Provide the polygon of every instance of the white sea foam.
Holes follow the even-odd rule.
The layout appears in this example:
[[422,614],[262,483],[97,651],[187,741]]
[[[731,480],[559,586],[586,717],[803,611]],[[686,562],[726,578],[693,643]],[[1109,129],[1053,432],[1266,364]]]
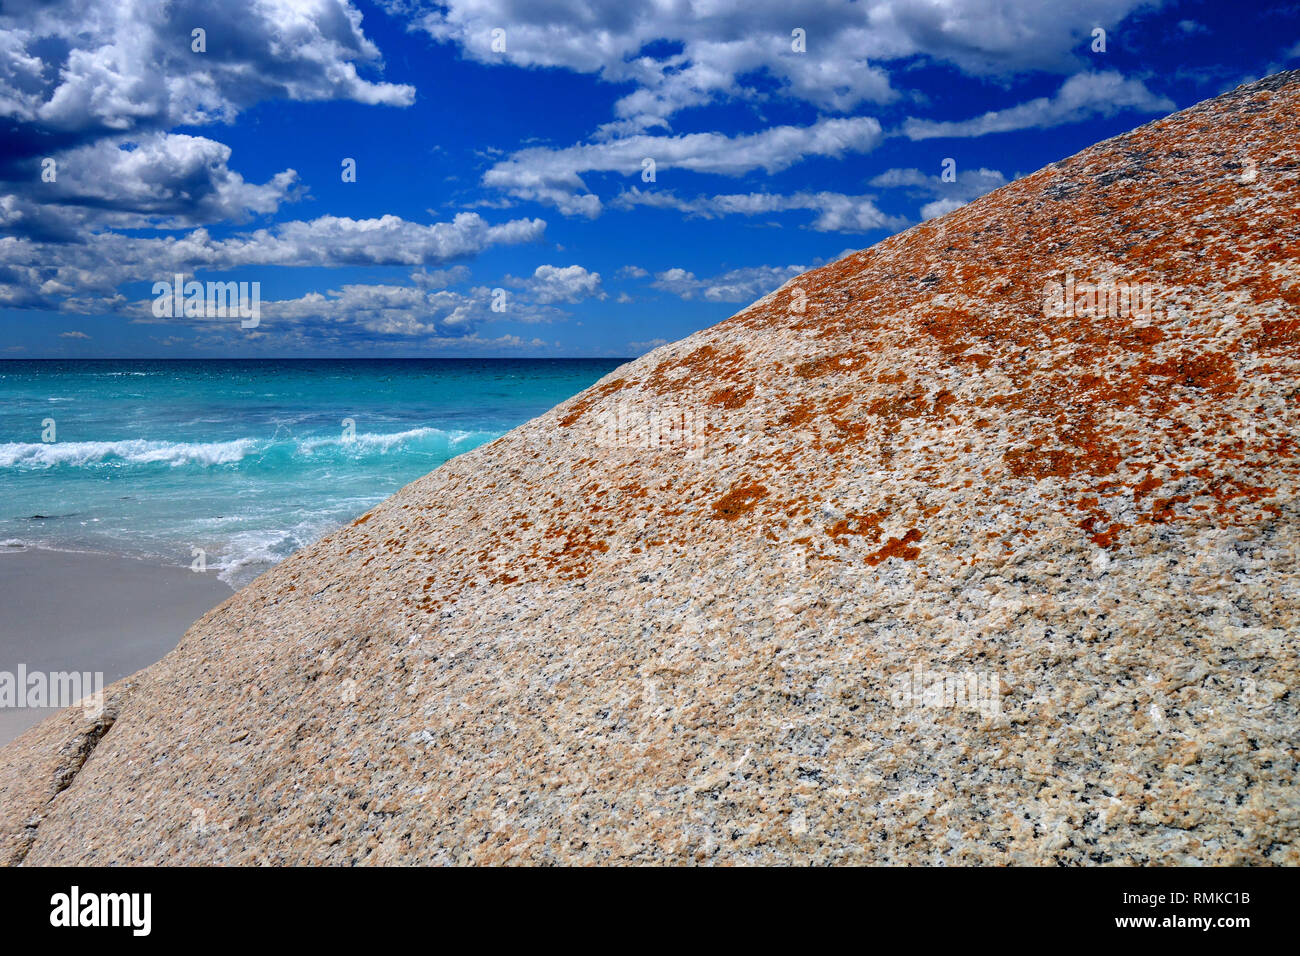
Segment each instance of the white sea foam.
[[[54,537],[28,541],[14,518],[0,521],[6,550],[74,545],[189,566],[202,548],[207,570],[229,585],[239,587],[368,508],[403,483],[448,458],[500,435],[500,430],[417,427],[388,432],[368,431],[345,437],[342,431],[323,431],[317,423],[316,429],[267,428],[264,435],[209,442],[180,442],[139,439],[0,444],[0,475],[57,470],[85,503],[76,516],[52,513],[47,499],[73,495],[59,490],[54,474],[40,480],[40,493],[30,493],[21,513],[73,517],[73,521],[40,521],[40,532]],[[179,481],[138,486],[129,483],[136,469],[174,473]],[[216,494],[226,481],[240,482],[226,494]],[[196,469],[210,475],[191,487]],[[128,483],[104,485],[101,478],[114,478]]]
[[135,464],[167,463],[174,467],[187,464],[220,465],[238,462],[255,449],[258,443],[251,439],[244,438],[231,441],[198,443],[151,441],[140,439],[109,441],[32,443],[0,443],[0,468],[40,469],[63,465],[78,467],[120,461]]
[[276,528],[242,531],[231,536],[219,550],[214,564],[219,579],[237,589],[286,558],[299,549],[314,542],[341,523],[337,517],[321,514],[299,522],[297,526],[290,529]]
[[[131,439],[104,441],[0,444],[0,469],[33,470],[58,466],[83,467],[114,463],[217,466],[238,463],[250,455],[269,451],[277,443],[251,438],[213,442],[174,442]],[[293,454],[311,456],[324,452],[342,453],[351,456],[417,449],[429,445],[433,451],[453,453],[467,443],[495,438],[495,432],[451,430],[423,427],[390,433],[361,433],[347,440],[341,435],[306,438],[293,443]]]
[[457,445],[477,436],[487,436],[495,433],[454,430],[449,431],[431,427],[422,427],[391,433],[361,433],[346,439],[340,434],[335,436],[307,438],[298,443],[298,452],[310,455],[324,448],[339,448],[356,453],[365,453],[375,451],[384,452],[403,445],[430,443],[443,446],[452,451]]

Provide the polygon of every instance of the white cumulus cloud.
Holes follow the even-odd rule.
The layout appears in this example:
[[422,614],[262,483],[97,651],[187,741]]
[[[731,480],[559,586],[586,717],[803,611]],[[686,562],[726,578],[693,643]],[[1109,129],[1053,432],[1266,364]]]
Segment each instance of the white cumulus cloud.
[[1109,117],[1124,111],[1169,112],[1176,108],[1173,101],[1150,91],[1140,80],[1124,77],[1116,71],[1097,73],[1081,73],[1067,79],[1054,96],[1036,98],[1009,108],[992,111],[971,119],[958,121],[938,121],[910,118],[903,125],[903,133],[914,141],[942,137],[977,137],[992,133],[1053,127],[1098,116]]

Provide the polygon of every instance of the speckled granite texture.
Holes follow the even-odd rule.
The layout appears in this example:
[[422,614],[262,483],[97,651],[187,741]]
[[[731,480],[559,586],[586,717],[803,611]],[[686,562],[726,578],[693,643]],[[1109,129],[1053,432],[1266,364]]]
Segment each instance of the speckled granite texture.
[[[568,403],[417,481],[357,521],[286,561],[200,620],[167,658],[115,689],[106,733],[65,713],[0,751],[0,854],[25,863],[535,863],[1298,864],[1297,768],[1297,435],[1300,333],[1300,72],[1271,77],[1117,138],[790,283],[724,323],[633,361]],[[1119,283],[1120,305],[1043,304],[1070,284]]]

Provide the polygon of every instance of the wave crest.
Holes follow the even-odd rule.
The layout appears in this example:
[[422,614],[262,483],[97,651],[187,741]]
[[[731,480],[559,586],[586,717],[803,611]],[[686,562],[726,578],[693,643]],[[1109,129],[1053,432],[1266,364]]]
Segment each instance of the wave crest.
[[396,452],[410,452],[449,457],[480,443],[497,437],[499,433],[482,430],[446,430],[430,427],[422,427],[391,433],[362,433],[349,438],[338,435],[276,440],[247,438],[210,442],[176,442],[135,439],[100,441],[0,444],[0,469],[37,470],[59,467],[80,468],[157,465],[210,467],[236,465],[251,457],[256,461],[267,457],[276,460],[334,457],[352,459]]
[[115,441],[103,441],[0,444],[0,468],[39,469],[60,466],[83,467],[120,462],[131,464],[168,464],[174,467],[189,464],[198,464],[206,466],[230,464],[240,461],[254,449],[256,442],[250,438],[223,442],[190,443],[130,439]]

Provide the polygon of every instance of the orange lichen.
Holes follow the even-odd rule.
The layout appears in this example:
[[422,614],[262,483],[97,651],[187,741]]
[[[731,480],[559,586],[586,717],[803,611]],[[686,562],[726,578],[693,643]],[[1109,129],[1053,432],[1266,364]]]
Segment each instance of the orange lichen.
[[[1063,525],[1098,547],[1119,549],[1154,525],[1165,535],[1187,523],[1228,527],[1270,515],[1295,497],[1297,466],[1295,371],[1300,354],[1300,283],[1295,278],[1300,252],[1292,211],[1300,205],[1300,179],[1276,158],[1292,152],[1278,104],[1262,94],[1247,101],[1265,117],[1215,113],[1212,134],[1180,122],[1117,138],[949,214],[798,278],[807,310],[791,311],[789,294],[776,295],[677,347],[677,357],[647,364],[576,399],[558,421],[568,427],[620,387],[627,402],[659,403],[661,395],[711,406],[707,462],[742,463],[748,475],[724,494],[711,467],[672,467],[672,480],[613,472],[641,468],[650,456],[603,454],[566,459],[563,480],[579,492],[538,496],[548,512],[576,527],[535,547],[528,573],[586,574],[603,543],[621,540],[628,554],[690,537],[675,520],[708,503],[707,516],[733,522],[754,511],[811,534],[809,554],[861,545],[875,564],[892,557],[918,561],[920,530],[884,541],[884,510],[926,529],[936,500],[1000,519],[997,532],[972,531],[953,538],[999,554]],[[1062,282],[1067,272],[1083,283],[1113,280],[1171,290],[1156,308],[1125,314],[1103,308],[1045,312],[1044,282]],[[882,494],[878,513],[835,497],[869,471],[885,472],[906,503]],[[1239,155],[1260,162],[1261,186],[1247,188],[1221,172],[1218,139],[1241,134]],[[627,531],[628,518],[643,516],[660,523],[654,535]]]
[[851,372],[859,370],[871,362],[870,356],[846,352],[816,358],[801,363],[795,367],[794,374],[803,379],[813,379],[834,372]]
[[574,401],[568,412],[558,420],[558,424],[564,427],[569,427],[575,424],[582,416],[588,410],[602,399],[621,389],[627,384],[625,379],[619,378],[599,386],[594,387]]
[[1154,477],[1148,477],[1137,484],[1133,489],[1133,494],[1134,500],[1141,500],[1148,493],[1162,486],[1164,483],[1162,479]]
[[734,409],[742,407],[756,394],[753,385],[731,385],[717,390],[707,398],[707,404],[727,409]]
[[736,381],[736,375],[743,366],[746,351],[736,348],[724,353],[712,345],[705,344],[679,359],[663,361],[651,371],[645,382],[646,389],[660,393],[675,391],[700,391],[726,381]]
[[724,496],[712,504],[713,518],[729,521],[733,521],[753,510],[761,499],[767,496],[768,492],[764,486],[754,483],[734,487]]
[[1223,396],[1235,390],[1239,385],[1234,363],[1226,354],[1208,353],[1186,353],[1177,355],[1158,363],[1141,363],[1137,369],[1137,374],[1147,374],[1155,378],[1168,380],[1170,384],[1204,390],[1217,396]]
[[889,558],[894,557],[909,561],[916,560],[920,555],[920,549],[912,545],[921,539],[922,535],[917,529],[913,528],[908,530],[902,538],[890,537],[882,548],[868,555],[865,559],[866,563],[872,566],[876,566]]
[[792,428],[798,428],[814,419],[814,407],[810,403],[801,402],[780,416],[778,420],[779,424]]
[[851,513],[835,522],[825,529],[825,533],[837,544],[844,545],[850,536],[864,536],[877,543],[882,535],[880,525],[888,515],[885,511],[864,514]]

